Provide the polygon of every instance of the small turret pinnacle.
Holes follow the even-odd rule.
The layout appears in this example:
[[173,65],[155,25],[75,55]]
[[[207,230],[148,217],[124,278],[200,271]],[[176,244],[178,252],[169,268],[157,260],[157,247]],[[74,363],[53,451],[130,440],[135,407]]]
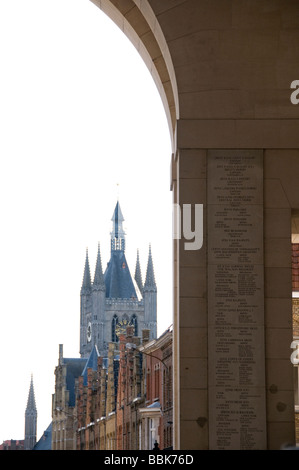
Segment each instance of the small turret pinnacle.
[[137,250],[137,257],[136,264],[135,273],[134,277],[138,287],[140,291],[141,294],[143,290],[143,288],[142,276],[141,272],[139,256],[139,250]]
[[144,285],[144,291],[153,290],[151,291],[156,291],[156,285],[154,273],[153,263],[151,249],[151,245],[149,248],[149,252],[147,268],[146,277]]
[[93,285],[93,289],[96,290],[105,290],[105,285],[102,267],[101,257],[100,250],[100,244],[98,244],[98,250],[97,259],[94,277]]
[[83,294],[89,292],[91,289],[91,279],[89,262],[88,253],[88,249],[86,249],[86,256],[84,272],[83,280],[81,290],[81,294]]

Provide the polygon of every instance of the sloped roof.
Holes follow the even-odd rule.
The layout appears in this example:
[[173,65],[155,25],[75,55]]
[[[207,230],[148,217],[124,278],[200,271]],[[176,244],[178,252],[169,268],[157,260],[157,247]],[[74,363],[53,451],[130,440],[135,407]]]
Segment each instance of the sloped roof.
[[34,450],[51,450],[52,429],[52,422],[51,422],[47,429],[44,432],[42,436],[39,440],[35,445],[33,449]]
[[160,402],[159,401],[155,401],[157,402],[154,402],[148,406],[146,407],[149,409],[157,408],[161,408]]
[[96,345],[95,345],[92,350],[88,358],[85,366],[83,370],[82,375],[84,379],[83,380],[84,385],[87,385],[87,373],[90,368],[95,371],[97,370],[99,353]]
[[69,392],[69,401],[68,406],[75,406],[75,380],[81,375],[87,360],[86,358],[63,358],[63,364],[67,365],[66,383],[66,387]]
[[124,251],[120,250],[113,250],[105,272],[104,277],[106,288],[106,298],[116,298],[125,299],[138,298],[134,283],[128,266]]

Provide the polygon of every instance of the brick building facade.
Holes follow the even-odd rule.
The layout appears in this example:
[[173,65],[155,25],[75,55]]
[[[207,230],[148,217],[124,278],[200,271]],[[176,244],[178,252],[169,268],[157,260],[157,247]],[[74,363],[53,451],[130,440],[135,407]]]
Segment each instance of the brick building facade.
[[5,440],[0,446],[0,450],[24,450],[24,440],[15,440],[11,439],[9,440]]
[[145,404],[139,410],[142,420],[142,449],[147,450],[153,449],[156,443],[158,444],[160,449],[164,449],[172,447],[173,404],[172,397],[172,331],[169,329],[156,340],[149,342],[139,348],[144,358],[143,367],[143,377],[144,379],[143,388],[145,396]]
[[[62,355],[62,346],[60,346],[60,358],[56,373],[55,393],[53,397],[53,418],[52,449],[103,450],[151,450],[156,444],[161,449],[172,448],[172,328],[168,330],[156,340],[149,340],[149,330],[143,330],[141,338],[134,335],[134,327],[127,327],[126,334],[120,335],[118,344],[110,343],[107,359],[100,356],[96,345],[85,363],[80,362],[81,372],[70,381],[71,372],[66,369],[72,365]],[[66,389],[73,384],[73,391]]]
[[75,446],[75,437],[77,426],[77,414],[75,392],[75,386],[78,379],[83,373],[87,360],[80,358],[63,358],[63,345],[59,345],[59,358],[57,367],[55,369],[55,392],[52,396],[52,442],[51,446],[52,450],[74,450]]

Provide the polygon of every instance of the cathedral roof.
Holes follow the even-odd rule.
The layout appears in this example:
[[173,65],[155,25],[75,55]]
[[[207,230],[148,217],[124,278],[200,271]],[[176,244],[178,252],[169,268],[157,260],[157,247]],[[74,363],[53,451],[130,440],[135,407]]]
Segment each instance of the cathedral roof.
[[[93,283],[91,280],[89,260],[88,255],[88,251],[86,251],[86,256],[83,279],[81,290],[81,294],[90,294],[92,290],[106,290],[106,298],[123,299],[133,299],[140,300],[142,297],[143,286],[139,258],[139,253],[137,253],[137,260],[134,279],[131,275],[125,255],[125,234],[122,224],[124,219],[118,200],[112,216],[113,228],[111,234],[111,256],[104,274],[103,274],[100,250],[100,246],[98,246],[98,253]],[[150,252],[146,283],[147,288],[155,288],[155,284],[152,261]]]
[[106,288],[106,297],[109,298],[132,299],[130,298],[138,299],[137,291],[138,289],[135,285],[130,272],[125,255],[124,250],[111,250],[111,257],[109,261],[105,272],[104,277]]

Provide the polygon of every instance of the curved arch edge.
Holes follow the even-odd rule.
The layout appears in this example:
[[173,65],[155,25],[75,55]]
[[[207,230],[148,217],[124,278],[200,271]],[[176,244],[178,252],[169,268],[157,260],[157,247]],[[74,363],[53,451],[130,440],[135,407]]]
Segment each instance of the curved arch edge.
[[176,126],[179,115],[179,103],[177,86],[174,69],[166,41],[159,24],[147,0],[138,1],[138,5],[134,0],[127,0],[125,3],[118,0],[89,0],[98,7],[119,27],[128,38],[137,50],[148,68],[158,89],[165,111],[169,127],[171,140],[173,151],[175,150],[175,142]]

